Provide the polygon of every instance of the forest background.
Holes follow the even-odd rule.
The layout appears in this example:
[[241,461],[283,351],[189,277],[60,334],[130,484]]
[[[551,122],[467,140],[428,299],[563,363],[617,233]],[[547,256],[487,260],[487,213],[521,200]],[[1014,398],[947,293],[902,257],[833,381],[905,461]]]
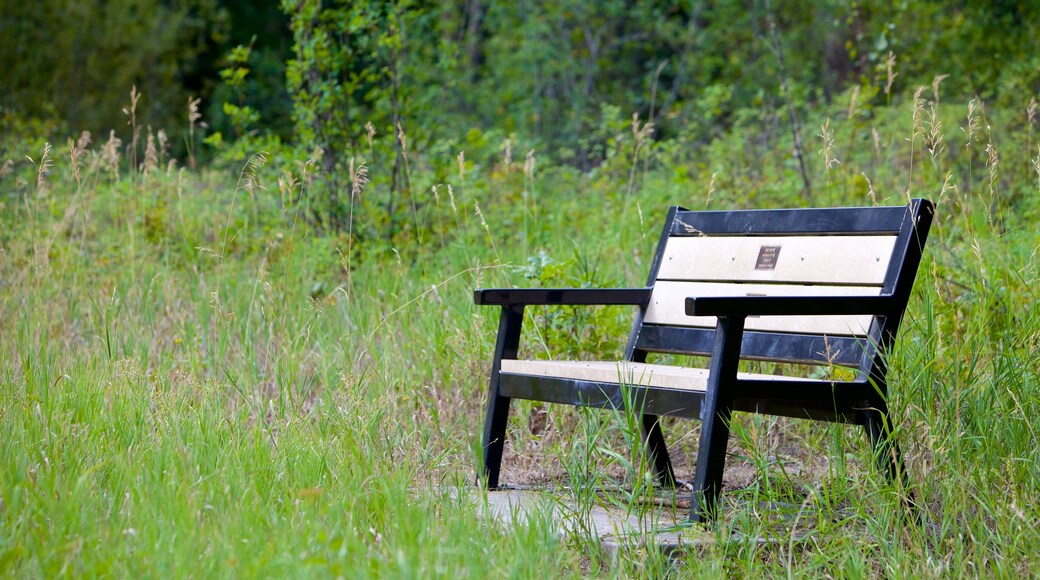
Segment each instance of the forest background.
[[[435,575],[652,574],[699,572],[875,575],[1036,574],[1040,542],[1040,442],[1033,420],[1040,411],[1040,316],[1037,312],[1040,152],[1034,133],[1040,88],[1040,4],[1013,0],[558,2],[282,0],[263,4],[233,0],[0,1],[0,457],[0,571],[21,576],[182,573]],[[475,286],[641,286],[664,209],[899,204],[916,195],[938,202],[937,217],[891,370],[897,430],[926,516],[921,526],[905,526],[895,491],[874,470],[861,431],[757,416],[735,418],[724,517],[684,561],[634,541],[616,561],[599,553],[588,529],[561,536],[540,516],[512,530],[493,525],[477,513],[482,493],[472,485],[496,315],[471,304]],[[556,488],[581,507],[604,502],[637,512],[649,502],[640,438],[623,415],[518,403],[511,419],[504,481]],[[618,356],[632,312],[602,308],[529,311],[524,338],[528,355],[567,358]],[[680,474],[692,471],[698,425],[668,420]]]

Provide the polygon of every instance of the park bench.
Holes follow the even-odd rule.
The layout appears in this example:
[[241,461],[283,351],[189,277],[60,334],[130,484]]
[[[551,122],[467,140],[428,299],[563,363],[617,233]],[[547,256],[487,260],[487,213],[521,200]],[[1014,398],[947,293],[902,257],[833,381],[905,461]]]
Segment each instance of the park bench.
[[[909,298],[935,208],[928,200],[914,199],[906,206],[882,207],[722,211],[691,211],[675,206],[668,213],[645,288],[588,289],[476,289],[475,303],[502,307],[491,369],[480,474],[489,489],[498,489],[510,401],[516,399],[620,409],[628,401],[639,413],[651,463],[662,486],[676,484],[659,418],[666,415],[702,420],[690,515],[695,522],[715,518],[721,488],[731,412],[739,411],[864,425],[881,470],[891,479],[905,478],[887,407],[886,360]],[[638,308],[622,361],[517,360],[525,307],[533,305],[632,305]],[[850,368],[848,381],[737,372],[740,359]],[[651,352],[710,357],[704,369],[647,363]]]

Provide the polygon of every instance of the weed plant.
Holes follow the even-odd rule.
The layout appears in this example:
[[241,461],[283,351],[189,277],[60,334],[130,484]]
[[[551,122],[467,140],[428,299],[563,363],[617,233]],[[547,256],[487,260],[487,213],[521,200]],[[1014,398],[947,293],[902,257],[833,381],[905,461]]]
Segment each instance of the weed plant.
[[[706,145],[653,141],[644,124],[617,136],[618,152],[589,174],[518,155],[479,164],[457,152],[443,159],[410,153],[410,187],[392,239],[370,191],[387,187],[385,160],[358,158],[352,176],[350,228],[332,233],[316,228],[308,193],[321,179],[316,163],[282,150],[254,156],[237,171],[179,171],[157,144],[151,153],[126,155],[115,133],[92,146],[89,138],[23,153],[0,172],[0,572],[7,576],[111,575],[296,576],[483,576],[727,574],[738,575],[1034,575],[1040,550],[1040,437],[1038,270],[1040,158],[1033,136],[1035,104],[1015,111],[989,111],[981,100],[939,102],[939,81],[903,104],[871,108],[859,93],[806,121],[820,130],[808,162],[814,197],[805,200],[788,137],[747,122]],[[932,198],[939,209],[899,341],[890,356],[891,409],[924,520],[919,526],[904,522],[897,491],[875,470],[864,433],[851,427],[735,414],[722,519],[680,561],[635,548],[614,564],[596,554],[592,534],[558,535],[543,511],[510,528],[495,524],[479,511],[483,492],[473,484],[497,312],[472,305],[473,287],[521,285],[642,285],[667,205],[701,208],[901,204],[909,195]],[[637,513],[653,493],[633,410],[616,414],[516,402],[511,417],[502,481],[512,484],[570,486],[579,506],[602,500]],[[618,356],[633,313],[623,309],[531,309],[523,340],[527,356],[568,358]],[[679,477],[689,478],[695,462],[697,422],[664,421]]]

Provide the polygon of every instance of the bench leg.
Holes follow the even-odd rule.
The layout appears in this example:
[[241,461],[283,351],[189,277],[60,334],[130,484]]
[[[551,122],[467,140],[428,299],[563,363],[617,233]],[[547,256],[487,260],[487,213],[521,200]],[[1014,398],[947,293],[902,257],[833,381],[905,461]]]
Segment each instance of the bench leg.
[[496,395],[497,388],[493,388],[489,395],[489,399],[484,433],[482,441],[483,448],[482,465],[484,479],[489,490],[498,489],[500,469],[503,453],[510,402],[510,398]]
[[729,431],[730,412],[726,407],[713,412],[706,416],[702,422],[691,504],[690,520],[699,523],[707,523],[717,516],[717,502],[721,490]]
[[718,515],[717,501],[721,490],[729,431],[729,425],[733,400],[731,384],[736,377],[744,323],[744,317],[719,317],[716,327],[706,394],[701,410],[702,424],[691,505],[690,519],[695,522],[706,523]]
[[671,488],[675,487],[675,478],[658,416],[643,413],[642,418],[643,433],[658,481],[663,486]]
[[487,413],[482,441],[482,463],[477,474],[478,484],[482,478],[489,489],[498,489],[500,469],[504,448],[509,409],[511,399],[500,394],[500,370],[502,358],[513,359],[517,357],[524,311],[524,305],[511,305],[502,308],[489,384]]
[[907,514],[909,518],[914,520],[918,519],[918,509],[910,487],[910,479],[898,447],[892,436],[892,423],[886,406],[882,402],[860,412],[862,421],[872,447],[879,470],[886,475],[891,482],[899,487],[904,505],[907,509]]

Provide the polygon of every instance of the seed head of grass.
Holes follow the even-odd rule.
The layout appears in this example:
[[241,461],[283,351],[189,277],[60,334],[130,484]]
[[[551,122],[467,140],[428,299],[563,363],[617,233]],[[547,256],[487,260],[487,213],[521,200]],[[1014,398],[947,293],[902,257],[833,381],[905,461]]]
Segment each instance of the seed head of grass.
[[533,179],[536,163],[536,159],[534,149],[529,150],[525,156],[524,167],[524,174],[527,179]]
[[159,158],[158,149],[155,142],[155,138],[150,126],[147,131],[145,154],[142,166],[142,172],[146,174],[156,169],[159,163]]
[[1034,170],[1036,174],[1038,191],[1040,191],[1040,145],[1037,145],[1037,155],[1032,159],[1032,163]]
[[156,137],[158,144],[158,151],[160,163],[166,157],[168,150],[168,136],[164,129],[159,129],[156,133]]
[[448,183],[447,187],[450,203],[453,213],[457,215],[457,209],[452,185]]
[[369,149],[371,155],[373,148],[373,141],[376,134],[376,129],[374,125],[369,120],[364,126],[366,133],[366,139]]
[[937,108],[934,102],[929,108],[928,120],[926,121],[928,128],[925,138],[925,143],[933,161],[946,150],[943,142],[944,136],[942,132],[942,124],[938,117]]
[[927,87],[919,86],[914,93],[912,115],[912,127],[911,144],[916,137],[923,135],[922,119],[922,115],[924,108],[924,100],[921,96]]
[[710,178],[709,183],[708,189],[705,201],[705,205],[706,209],[710,205],[715,189],[716,180],[717,176],[717,172],[713,172]]
[[858,103],[858,99],[862,88],[858,85],[851,90],[849,105],[847,111],[847,119],[851,120],[857,111]]
[[84,130],[76,142],[69,140],[69,147],[70,163],[72,167],[75,180],[78,188],[81,183],[80,160],[90,142],[90,133]]
[[939,86],[943,80],[947,79],[951,75],[945,74],[941,74],[934,77],[933,76],[932,87],[934,105],[937,107],[940,101],[939,90]]
[[396,127],[397,133],[397,137],[399,141],[402,153],[406,155],[407,153],[407,142],[406,135],[400,123],[398,122]]
[[985,150],[986,154],[986,162],[988,173],[988,182],[990,194],[994,196],[999,176],[998,166],[999,164],[999,157],[996,147],[991,143],[987,143]]
[[485,219],[478,202],[474,199],[475,212],[482,226],[485,231],[496,257],[496,260],[501,261],[498,251],[488,225]]
[[868,188],[868,197],[871,199],[872,205],[877,206],[878,202],[877,195],[873,187],[871,180],[866,175],[866,174],[861,172],[861,174],[867,182]]
[[895,79],[900,73],[895,72],[896,58],[895,53],[889,50],[886,61],[886,80],[885,95],[891,95],[891,89]]
[[640,121],[638,111],[632,114],[632,132],[635,145],[637,149],[644,145],[654,133],[654,124],[649,121],[642,123]]
[[968,105],[967,122],[967,126],[960,129],[966,134],[966,138],[965,148],[970,151],[972,145],[976,139],[981,125],[981,117],[979,113],[979,101],[977,97],[970,100]]
[[949,200],[947,193],[951,191],[956,193],[957,189],[957,185],[952,180],[953,174],[948,170],[945,175],[944,182],[941,188],[937,203],[940,205],[944,204]]
[[39,163],[35,163],[30,156],[29,160],[37,166],[37,192],[40,196],[46,193],[46,178],[49,172],[52,162],[49,156],[51,151],[51,144],[47,142],[44,147]]
[[368,169],[363,161],[355,166],[355,159],[351,158],[349,165],[349,170],[352,187],[351,190],[352,199],[360,199],[361,194],[365,186],[369,182]]
[[200,98],[194,98],[189,97],[188,102],[188,112],[189,128],[193,133],[197,123],[201,118],[201,114],[199,111],[199,106],[201,102]]
[[294,174],[290,171],[284,171],[282,175],[278,178],[278,185],[281,198],[282,207],[285,207],[289,205],[293,202],[295,191],[299,183]]
[[111,172],[114,178],[118,180],[119,174],[119,170],[120,156],[119,151],[123,142],[115,134],[114,130],[110,130],[110,134],[108,139],[102,147],[101,154],[101,158]]
[[825,162],[825,166],[828,170],[835,166],[840,165],[840,161],[834,156],[835,142],[834,134],[829,125],[830,121],[829,116],[821,126],[821,132],[817,136],[821,138],[822,146],[820,153]]

